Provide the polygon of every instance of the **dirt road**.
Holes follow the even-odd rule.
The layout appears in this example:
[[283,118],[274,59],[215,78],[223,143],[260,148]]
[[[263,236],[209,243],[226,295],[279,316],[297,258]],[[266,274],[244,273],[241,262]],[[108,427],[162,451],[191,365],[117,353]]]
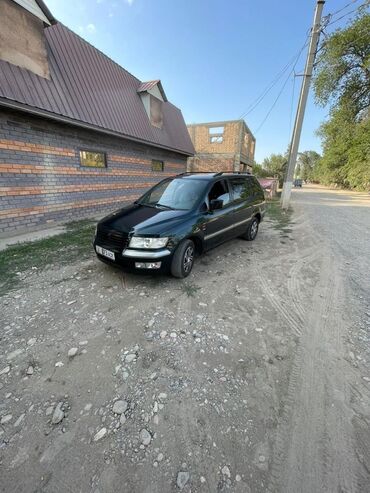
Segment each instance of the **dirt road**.
[[18,274],[20,282],[0,299],[1,318],[0,361],[0,492],[27,492],[162,493],[173,492],[279,492],[283,493],[370,492],[370,368],[370,201],[368,196],[306,187],[293,193],[294,211],[290,219],[272,209],[255,242],[233,241],[199,258],[190,279],[181,281],[170,278],[127,275],[98,262],[93,256],[64,266],[56,261],[46,269],[29,269]]

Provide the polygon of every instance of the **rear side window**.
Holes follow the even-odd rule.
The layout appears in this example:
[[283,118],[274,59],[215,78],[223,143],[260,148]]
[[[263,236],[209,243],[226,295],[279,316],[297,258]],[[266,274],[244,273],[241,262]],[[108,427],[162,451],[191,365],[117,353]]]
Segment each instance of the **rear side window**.
[[246,200],[250,195],[250,191],[246,180],[241,178],[237,178],[235,179],[231,179],[230,182],[231,189],[232,193],[233,201]]
[[215,199],[224,201],[223,202],[223,206],[226,206],[230,201],[230,196],[227,183],[224,179],[213,184],[212,188],[211,189],[208,194],[208,203]]
[[255,177],[251,177],[248,179],[250,182],[251,192],[254,196],[259,197],[261,197],[261,199],[264,199],[264,193],[258,181]]

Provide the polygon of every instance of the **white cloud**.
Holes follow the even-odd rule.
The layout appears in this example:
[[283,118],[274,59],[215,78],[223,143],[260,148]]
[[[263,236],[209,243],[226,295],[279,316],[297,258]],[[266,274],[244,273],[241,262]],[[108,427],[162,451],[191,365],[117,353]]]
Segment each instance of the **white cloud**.
[[94,33],[96,32],[96,28],[94,24],[91,23],[86,26],[86,31],[90,33]]
[[125,0],[128,5],[131,6],[134,2],[134,0]]
[[79,25],[78,28],[78,33],[82,36],[85,34],[94,34],[96,31],[96,26],[92,23],[89,24],[85,26]]

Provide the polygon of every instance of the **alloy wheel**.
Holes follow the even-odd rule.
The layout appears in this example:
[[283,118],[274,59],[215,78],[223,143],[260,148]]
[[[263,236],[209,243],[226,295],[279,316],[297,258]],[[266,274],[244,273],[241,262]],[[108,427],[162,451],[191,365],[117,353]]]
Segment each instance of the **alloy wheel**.
[[184,253],[183,262],[183,267],[185,272],[187,273],[191,270],[194,258],[194,251],[193,247],[189,245],[186,249]]
[[250,231],[250,235],[253,240],[256,236],[258,231],[258,221],[255,219],[252,223]]

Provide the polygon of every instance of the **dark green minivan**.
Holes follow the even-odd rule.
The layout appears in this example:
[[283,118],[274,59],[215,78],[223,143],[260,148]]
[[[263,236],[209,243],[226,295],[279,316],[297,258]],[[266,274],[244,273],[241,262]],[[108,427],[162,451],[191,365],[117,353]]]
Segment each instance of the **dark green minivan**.
[[235,237],[241,237],[247,240],[254,240],[257,236],[259,225],[265,215],[265,202],[264,193],[256,178],[248,173],[187,173],[164,179],[144,194],[140,199],[102,219],[97,225],[94,241],[94,248],[98,258],[102,261],[119,265],[129,270],[170,272],[174,276],[180,278],[187,277],[192,270],[195,254],[199,254]]

